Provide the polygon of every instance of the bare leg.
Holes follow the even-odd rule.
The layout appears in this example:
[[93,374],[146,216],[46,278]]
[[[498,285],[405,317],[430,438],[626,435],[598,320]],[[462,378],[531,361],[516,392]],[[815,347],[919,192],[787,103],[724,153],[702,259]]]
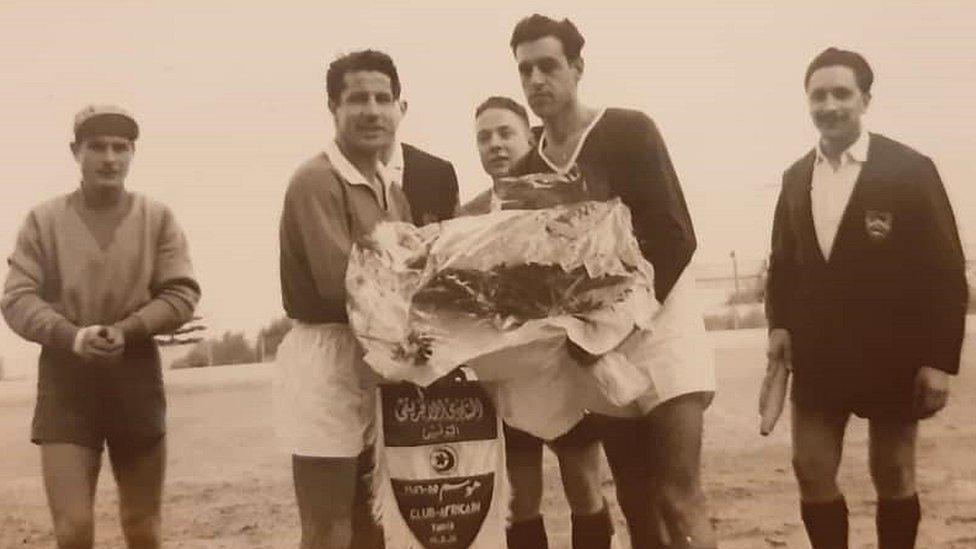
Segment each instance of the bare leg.
[[609,549],[613,532],[607,506],[601,492],[599,475],[601,455],[600,445],[597,440],[572,440],[565,444],[555,444],[553,448],[559,460],[562,483],[572,514],[572,549]]
[[542,441],[528,434],[506,426],[506,454],[507,470],[509,477],[512,491],[511,508],[512,522],[520,522],[536,518],[540,513],[543,490]]
[[604,449],[614,480],[618,503],[625,517],[633,549],[664,549],[667,545],[662,534],[663,526],[659,510],[655,502],[659,499],[660,488],[659,461],[660,452],[650,444],[637,444],[636,441],[645,440],[651,435],[647,418],[618,418],[599,416],[600,428]]
[[871,476],[879,498],[898,499],[913,496],[916,492],[916,452],[917,422],[880,421],[872,419],[869,423],[870,446],[869,451],[869,461]]
[[600,488],[599,470],[600,466],[600,444],[595,441],[583,446],[561,447],[555,450],[559,463],[562,483],[571,512],[575,515],[589,515],[600,511],[606,506]]
[[660,508],[674,548],[717,548],[717,540],[711,524],[704,493],[701,484],[701,453],[703,430],[703,412],[711,402],[712,394],[703,392],[683,395],[663,403],[652,412],[649,417],[652,436],[649,442],[652,446],[650,450],[659,452],[660,476]]
[[294,485],[302,529],[301,549],[349,549],[352,541],[352,513],[357,480],[358,457],[337,458],[293,456],[292,461]]
[[117,448],[111,444],[109,453],[114,475],[118,486],[121,525],[128,547],[132,549],[158,549],[161,545],[161,503],[166,461],[166,440],[164,436],[147,448]]
[[842,495],[837,484],[837,474],[841,460],[844,436],[849,414],[832,414],[814,410],[805,410],[795,405],[792,410],[793,465],[795,475],[798,481],[802,502],[819,503],[836,500]]
[[358,549],[382,549],[385,545],[382,528],[374,519],[372,512],[372,496],[373,476],[375,465],[372,447],[368,447],[360,455],[358,460],[357,481],[354,499],[352,520],[353,538],[351,547]]
[[813,549],[846,549],[848,545],[848,511],[842,494],[837,484],[837,474],[842,455],[844,434],[849,415],[844,413],[810,410],[794,405],[792,410],[793,467],[801,492],[801,514]]
[[52,514],[57,544],[60,549],[89,549],[93,547],[94,533],[93,506],[98,477],[101,465],[101,452],[88,447],[67,443],[47,443],[40,446],[42,470],[49,506]]
[[543,491],[542,440],[523,432],[505,425],[505,446],[507,469],[512,493],[510,502],[511,522],[507,532],[507,541],[509,549],[542,549],[549,546],[541,513],[541,503]]

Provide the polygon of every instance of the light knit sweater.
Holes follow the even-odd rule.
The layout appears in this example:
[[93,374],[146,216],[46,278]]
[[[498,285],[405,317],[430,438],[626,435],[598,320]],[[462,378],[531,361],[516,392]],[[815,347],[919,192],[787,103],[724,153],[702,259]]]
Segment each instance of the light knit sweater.
[[190,319],[201,293],[194,278],[186,240],[169,209],[163,205],[137,193],[126,193],[118,205],[105,209],[93,209],[86,206],[81,189],[52,199],[31,210],[18,236],[15,249],[8,261],[10,268],[0,303],[4,317],[13,331],[28,340],[60,350],[71,350],[78,329],[92,325],[115,325],[124,331],[127,341],[145,339],[154,334],[173,330]]

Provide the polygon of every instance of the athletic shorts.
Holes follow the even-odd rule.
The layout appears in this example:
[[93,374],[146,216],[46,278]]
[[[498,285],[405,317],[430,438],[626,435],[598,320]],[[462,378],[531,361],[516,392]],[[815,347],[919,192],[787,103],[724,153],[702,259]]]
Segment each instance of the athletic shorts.
[[284,449],[293,455],[313,457],[356,457],[372,442],[376,384],[363,358],[362,350],[348,324],[307,324],[296,321],[278,348],[276,359],[276,372],[273,391],[276,434]]
[[581,368],[568,353],[565,335],[541,340],[517,349],[510,349],[492,355],[494,360],[504,360],[516,364],[526,356],[534,357],[535,363],[526,363],[523,375],[495,382],[498,410],[504,422],[508,425],[543,440],[554,440],[572,430],[584,417],[585,409],[580,396],[580,389],[583,385]]
[[866,419],[913,420],[918,419],[914,411],[914,391],[917,368],[892,368],[883,374],[866,372],[864,368],[853,365],[848,368],[794,368],[791,385],[791,402],[799,408],[837,414],[853,414]]
[[165,433],[166,400],[164,394],[159,353],[154,343],[148,341],[129,343],[120,362],[112,364],[96,364],[85,362],[71,352],[47,348],[42,349],[39,362],[37,399],[30,438],[34,444],[69,443],[84,446],[100,451],[106,443],[115,451],[134,451],[154,445]]
[[506,452],[510,454],[514,452],[525,453],[540,453],[543,443],[557,452],[564,448],[581,448],[600,441],[601,437],[597,423],[593,421],[595,414],[586,414],[579,422],[568,431],[552,440],[545,440],[525,431],[503,423]]
[[651,330],[636,334],[620,345],[614,352],[632,365],[635,379],[639,381],[640,395],[629,406],[619,406],[609,401],[591,375],[581,390],[584,401],[589,411],[616,417],[636,417],[649,414],[659,405],[680,396],[693,393],[715,393],[716,381],[713,349],[704,327],[701,303],[694,287],[694,278],[686,268],[653,318]]

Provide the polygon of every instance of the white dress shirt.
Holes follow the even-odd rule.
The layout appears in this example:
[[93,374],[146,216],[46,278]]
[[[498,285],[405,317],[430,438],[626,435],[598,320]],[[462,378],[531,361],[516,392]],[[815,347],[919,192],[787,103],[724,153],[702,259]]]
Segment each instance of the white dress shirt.
[[385,164],[383,164],[385,180],[389,183],[394,183],[402,187],[404,167],[403,146],[399,140],[392,145],[390,157]]
[[824,258],[829,260],[834,241],[855,185],[867,156],[869,145],[869,135],[867,131],[862,131],[861,135],[848,149],[841,153],[839,165],[835,168],[827,159],[818,143],[816,149],[816,157],[813,169],[811,191],[811,205],[813,221],[818,242]]

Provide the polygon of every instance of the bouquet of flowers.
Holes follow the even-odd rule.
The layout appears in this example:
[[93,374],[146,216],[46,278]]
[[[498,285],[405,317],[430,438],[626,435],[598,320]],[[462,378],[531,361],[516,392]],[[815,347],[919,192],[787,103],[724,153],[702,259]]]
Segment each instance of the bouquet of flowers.
[[[418,228],[406,223],[384,222],[352,249],[347,274],[347,306],[351,326],[365,349],[365,361],[385,378],[427,385],[464,363],[473,368],[481,379],[505,379],[519,375],[511,361],[478,360],[491,354],[518,348],[530,349],[533,342],[564,336],[592,354],[603,354],[619,345],[635,328],[648,329],[657,304],[653,297],[653,269],[641,254],[632,232],[630,212],[619,200],[607,202],[579,202],[529,210],[505,210],[479,216],[459,218]],[[522,355],[519,364],[533,364],[533,357]]]

